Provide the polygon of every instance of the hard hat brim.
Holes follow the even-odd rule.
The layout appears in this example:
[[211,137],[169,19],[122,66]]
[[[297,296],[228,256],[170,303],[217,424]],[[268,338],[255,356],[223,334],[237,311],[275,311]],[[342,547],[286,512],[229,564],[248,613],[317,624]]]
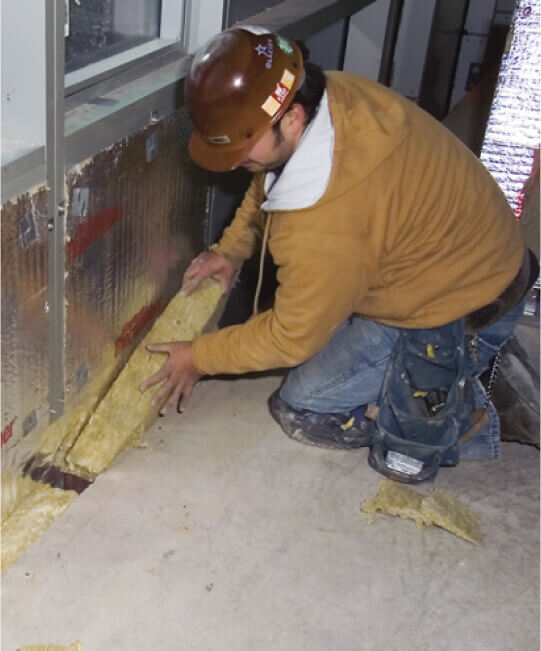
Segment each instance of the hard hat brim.
[[193,160],[201,167],[210,171],[217,172],[224,172],[234,170],[240,165],[253,144],[253,142],[245,143],[241,146],[231,147],[230,145],[214,144],[208,143],[204,138],[194,131],[191,135],[189,142],[189,153]]

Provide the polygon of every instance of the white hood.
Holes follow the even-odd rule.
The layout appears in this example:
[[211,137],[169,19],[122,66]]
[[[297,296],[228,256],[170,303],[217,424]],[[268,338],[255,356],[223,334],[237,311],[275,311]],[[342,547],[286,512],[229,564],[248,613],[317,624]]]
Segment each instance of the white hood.
[[276,172],[270,171],[265,175],[264,184],[266,200],[261,204],[261,209],[265,211],[302,209],[311,206],[323,196],[327,187],[331,173],[334,142],[334,130],[328,104],[327,92],[325,89],[316,114],[306,129],[298,146],[278,177]]

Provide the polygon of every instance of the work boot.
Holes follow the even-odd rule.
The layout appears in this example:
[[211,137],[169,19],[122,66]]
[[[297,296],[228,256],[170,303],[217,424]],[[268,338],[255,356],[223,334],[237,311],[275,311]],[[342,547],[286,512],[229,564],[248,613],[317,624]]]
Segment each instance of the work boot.
[[357,409],[347,414],[318,413],[307,410],[297,410],[288,405],[280,396],[279,389],[270,396],[268,403],[271,415],[289,437],[303,443],[326,448],[351,449],[370,446],[367,422],[362,415],[364,409]]

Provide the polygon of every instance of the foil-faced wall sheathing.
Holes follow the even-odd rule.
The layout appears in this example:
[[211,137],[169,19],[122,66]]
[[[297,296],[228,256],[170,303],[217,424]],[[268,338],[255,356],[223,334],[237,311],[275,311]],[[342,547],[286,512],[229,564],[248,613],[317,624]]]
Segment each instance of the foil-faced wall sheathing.
[[49,364],[48,343],[49,326],[48,303],[48,267],[47,192],[46,188],[36,188],[2,206],[1,241],[1,428],[2,471],[17,462],[17,446],[24,440],[28,452],[40,431],[47,425],[49,416],[48,391]]
[[[181,284],[182,273],[192,258],[204,248],[207,175],[188,158],[189,119],[183,108],[170,117],[115,144],[66,172],[65,319],[65,344],[62,359],[53,359],[48,350],[47,279],[47,198],[45,190],[23,196],[3,207],[2,234],[2,450],[13,450],[2,458],[2,470],[19,467],[35,452],[59,467],[100,398],[104,395],[128,357]],[[64,416],[49,426],[47,395],[50,364],[64,364]],[[19,447],[24,438],[23,425],[34,412],[36,416],[31,445]]]
[[[496,91],[485,135],[481,156],[481,160],[498,182],[518,218],[522,216],[525,191],[525,184],[535,170],[535,152],[540,146],[539,120],[541,105],[541,90],[539,82],[541,75],[541,64],[539,40],[539,29],[541,14],[541,0],[518,0],[512,25],[500,70]],[[539,244],[533,241],[527,243],[538,252]]]

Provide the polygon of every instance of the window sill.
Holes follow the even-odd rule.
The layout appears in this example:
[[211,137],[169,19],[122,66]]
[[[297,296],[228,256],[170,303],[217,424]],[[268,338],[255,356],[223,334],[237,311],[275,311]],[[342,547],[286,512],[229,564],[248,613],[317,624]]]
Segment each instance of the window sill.
[[66,110],[70,110],[76,106],[125,84],[185,55],[185,50],[182,46],[180,41],[169,39],[154,39],[97,62],[88,65],[65,75],[65,86]]

